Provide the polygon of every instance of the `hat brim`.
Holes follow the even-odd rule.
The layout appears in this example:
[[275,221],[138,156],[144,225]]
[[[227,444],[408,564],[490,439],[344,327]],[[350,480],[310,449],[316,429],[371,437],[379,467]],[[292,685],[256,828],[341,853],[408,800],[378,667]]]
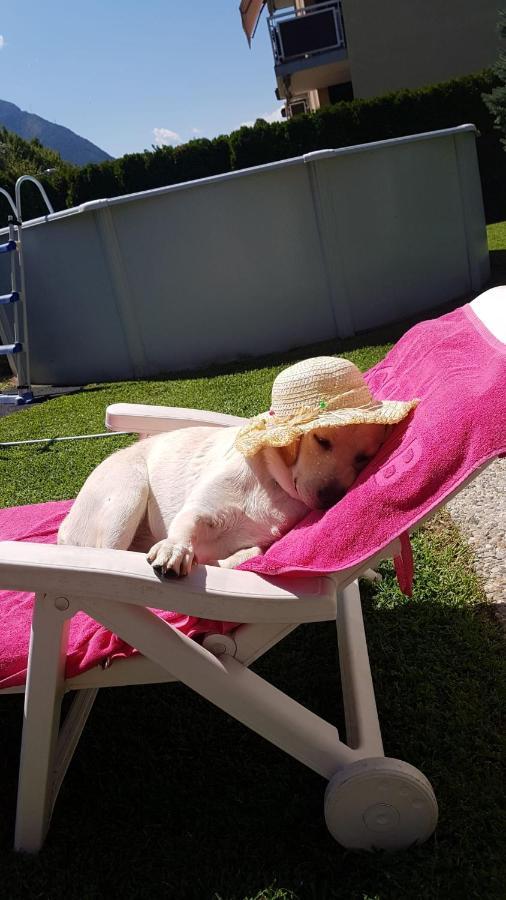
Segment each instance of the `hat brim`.
[[276,423],[268,413],[264,413],[251,420],[239,430],[235,440],[235,448],[246,457],[252,456],[265,447],[280,447],[287,446],[301,436],[316,429],[343,426],[366,424],[394,425],[403,420],[419,403],[418,398],[410,401],[377,401],[369,406],[355,409],[343,409],[323,411],[312,420],[298,423],[293,421]]

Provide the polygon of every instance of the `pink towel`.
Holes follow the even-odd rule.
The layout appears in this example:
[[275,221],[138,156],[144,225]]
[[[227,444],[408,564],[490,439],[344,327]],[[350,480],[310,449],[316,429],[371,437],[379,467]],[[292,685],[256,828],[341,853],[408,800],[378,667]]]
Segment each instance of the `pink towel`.
[[[380,399],[421,398],[420,404],[406,420],[398,425],[374,459],[362,473],[346,496],[330,511],[313,511],[265,553],[246,562],[240,568],[266,575],[320,573],[339,571],[365,562],[398,537],[403,535],[444,500],[484,463],[506,452],[506,347],[485,328],[468,305],[438,319],[424,322],[409,330],[383,360],[367,373],[366,378],[373,394]],[[399,570],[409,580],[409,556],[404,553],[405,571]]]
[[[29,641],[34,594],[16,591],[0,591],[0,689],[24,684],[26,677]],[[66,676],[71,677],[116,658],[133,656],[137,651],[82,612],[75,615],[71,621],[66,670]],[[73,503],[68,500],[0,510],[0,540],[14,540],[41,543],[55,543],[59,526]],[[157,612],[168,623],[190,637],[195,638],[210,633],[225,633],[236,627],[233,623],[217,622],[171,612]]]

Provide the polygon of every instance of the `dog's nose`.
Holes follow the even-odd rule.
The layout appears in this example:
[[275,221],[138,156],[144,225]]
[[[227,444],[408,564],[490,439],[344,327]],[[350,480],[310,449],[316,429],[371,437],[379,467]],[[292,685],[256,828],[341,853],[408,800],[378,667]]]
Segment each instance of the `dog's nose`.
[[320,508],[328,509],[344,497],[345,491],[338,482],[331,482],[317,490],[317,496]]

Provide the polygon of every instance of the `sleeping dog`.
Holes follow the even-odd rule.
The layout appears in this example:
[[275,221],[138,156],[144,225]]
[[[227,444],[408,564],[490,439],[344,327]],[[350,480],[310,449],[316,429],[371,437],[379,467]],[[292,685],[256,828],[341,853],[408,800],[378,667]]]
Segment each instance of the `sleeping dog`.
[[282,372],[274,383],[271,410],[240,427],[222,428],[192,427],[146,438],[106,458],[89,476],[57,536],[60,544],[146,551],[148,560],[160,574],[187,575],[197,562],[233,567],[262,552],[313,509],[326,509],[339,501],[384,442],[393,423],[406,415],[414,402],[379,403],[372,398],[358,369],[346,360],[324,357],[302,362]]
[[302,436],[286,447],[265,447],[249,459],[233,447],[238,428],[187,428],[145,439],[106,458],[90,475],[59,531],[58,543],[84,546],[147,550],[149,562],[163,573],[172,570],[179,575],[187,574],[195,562],[233,566],[261,552],[292,527],[311,509],[329,507],[339,500],[363,467],[383,443],[386,425],[358,425],[322,429]]

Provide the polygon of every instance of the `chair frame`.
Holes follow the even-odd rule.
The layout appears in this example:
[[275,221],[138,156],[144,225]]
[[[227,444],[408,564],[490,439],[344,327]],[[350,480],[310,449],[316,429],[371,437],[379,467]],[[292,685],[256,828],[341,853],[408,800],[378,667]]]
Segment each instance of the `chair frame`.
[[[25,697],[14,849],[34,853],[41,848],[48,830],[56,797],[100,687],[180,681],[329,781],[325,803],[327,826],[344,846],[403,846],[427,839],[437,822],[437,805],[429,783],[420,772],[402,761],[385,759],[370,667],[357,576],[367,568],[400,552],[396,541],[364,565],[329,576],[267,579],[252,573],[199,565],[186,579],[160,582],[142,554],[125,551],[10,542],[0,543],[0,586],[36,592]],[[249,670],[248,666],[300,624],[336,620],[347,741],[340,740],[337,729]],[[142,654],[65,679],[65,664],[70,618],[81,610],[117,634]],[[106,425],[111,430],[152,434],[197,424],[228,426],[243,421],[234,417],[192,410],[116,403],[106,411]],[[209,619],[245,622],[232,633],[207,636],[202,645],[176,631],[147,608],[172,610]],[[423,805],[422,816],[412,822],[402,809],[402,790],[411,792],[410,804]],[[62,698],[69,691],[77,692],[65,719],[60,726]],[[372,801],[378,784],[387,785],[388,804]],[[1,693],[22,692],[22,687],[6,689]],[[395,809],[393,825],[385,811]],[[371,828],[363,819],[374,817]]]

